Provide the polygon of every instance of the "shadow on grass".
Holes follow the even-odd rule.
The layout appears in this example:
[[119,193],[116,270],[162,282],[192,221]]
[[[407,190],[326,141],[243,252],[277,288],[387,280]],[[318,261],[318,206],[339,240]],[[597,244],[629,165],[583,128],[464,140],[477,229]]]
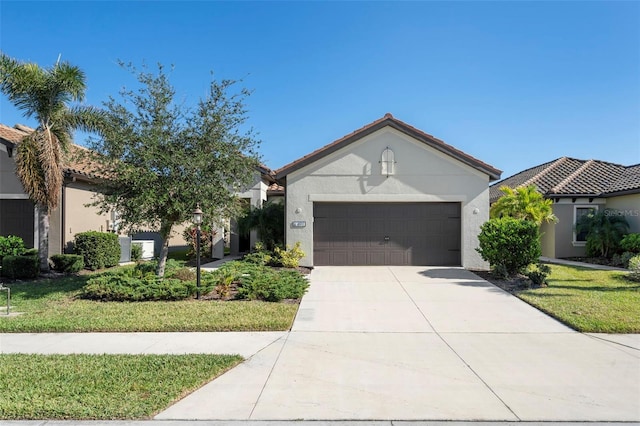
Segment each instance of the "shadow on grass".
[[589,291],[613,292],[620,291],[640,291],[640,284],[635,285],[621,286],[580,286],[562,285],[552,284],[549,288],[566,289],[570,290]]
[[75,275],[58,278],[36,279],[38,280],[6,283],[4,285],[10,288],[12,298],[27,300],[45,299],[55,294],[71,293],[80,290],[93,275]]

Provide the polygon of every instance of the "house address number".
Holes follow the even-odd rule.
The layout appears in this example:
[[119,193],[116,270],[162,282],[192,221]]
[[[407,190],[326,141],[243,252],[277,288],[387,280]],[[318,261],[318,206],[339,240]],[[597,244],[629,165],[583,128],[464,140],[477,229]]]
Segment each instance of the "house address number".
[[293,221],[291,224],[292,228],[302,228],[306,227],[306,221]]

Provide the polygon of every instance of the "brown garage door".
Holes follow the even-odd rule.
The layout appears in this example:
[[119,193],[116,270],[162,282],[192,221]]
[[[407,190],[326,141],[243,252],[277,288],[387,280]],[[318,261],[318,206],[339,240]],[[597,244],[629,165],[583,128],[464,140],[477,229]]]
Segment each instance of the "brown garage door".
[[11,199],[0,200],[0,236],[14,235],[22,238],[26,247],[33,247],[34,239],[34,204],[30,200],[18,199],[19,200]]
[[460,212],[460,203],[314,203],[314,265],[426,265],[457,266],[461,265],[460,252],[461,227]]

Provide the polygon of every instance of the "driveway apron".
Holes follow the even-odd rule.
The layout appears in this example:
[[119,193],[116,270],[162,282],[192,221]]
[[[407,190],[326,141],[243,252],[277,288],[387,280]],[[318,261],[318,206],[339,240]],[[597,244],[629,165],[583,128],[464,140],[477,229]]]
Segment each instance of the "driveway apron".
[[604,340],[598,336],[577,333],[509,294],[462,268],[412,267],[317,267],[310,276],[311,286],[302,301],[291,332],[259,352],[245,362],[158,415],[157,419],[263,420],[366,420],[609,421],[640,421],[640,352],[637,345],[626,345],[632,338]]

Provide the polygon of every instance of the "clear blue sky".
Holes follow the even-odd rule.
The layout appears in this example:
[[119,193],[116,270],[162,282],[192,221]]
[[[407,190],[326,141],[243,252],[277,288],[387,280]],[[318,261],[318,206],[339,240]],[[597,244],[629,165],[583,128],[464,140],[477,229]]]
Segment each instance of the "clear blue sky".
[[[274,170],[388,113],[504,171],[503,179],[523,169],[563,156],[598,159],[627,165],[640,163],[640,2],[211,2],[132,2],[38,2],[1,0],[0,5],[0,50],[13,57],[51,67],[59,55],[86,71],[88,83],[86,104],[98,105],[121,88],[134,83],[131,75],[117,66],[117,60],[136,63],[176,65],[171,77],[181,99],[189,105],[205,94],[212,70],[217,78],[243,79],[246,87],[254,91],[248,102],[250,122],[262,141],[263,162]],[[3,96],[0,101],[0,122],[9,125],[28,122]]]

